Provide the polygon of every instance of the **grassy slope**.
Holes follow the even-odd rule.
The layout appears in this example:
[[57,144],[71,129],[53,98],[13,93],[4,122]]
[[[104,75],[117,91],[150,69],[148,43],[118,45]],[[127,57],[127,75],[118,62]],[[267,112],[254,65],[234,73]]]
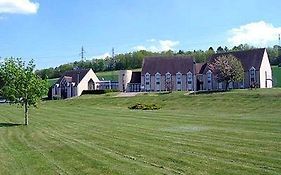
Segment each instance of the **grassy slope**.
[[[27,127],[21,126],[6,127],[3,123],[11,122],[17,123],[22,121],[22,110],[14,106],[0,105],[0,174],[139,174],[257,174],[281,174],[281,120],[280,116],[281,94],[280,88],[270,90],[239,90],[223,94],[187,96],[180,92],[163,95],[152,94],[129,98],[117,98],[109,95],[91,96],[85,96],[72,100],[44,102],[39,109],[31,110],[31,125]],[[156,103],[164,107],[158,111],[130,111],[126,107],[137,102],[150,103]]]
[[[101,81],[103,77],[105,80],[109,80],[118,81],[118,79],[119,71],[109,71],[105,72],[96,72],[96,74]],[[141,71],[141,69],[135,69],[132,71]]]
[[105,80],[109,80],[118,81],[118,77],[119,71],[109,71],[105,72],[96,72],[96,74],[100,80],[104,79]]
[[272,66],[273,78],[274,82],[276,87],[281,87],[281,68],[276,66]]

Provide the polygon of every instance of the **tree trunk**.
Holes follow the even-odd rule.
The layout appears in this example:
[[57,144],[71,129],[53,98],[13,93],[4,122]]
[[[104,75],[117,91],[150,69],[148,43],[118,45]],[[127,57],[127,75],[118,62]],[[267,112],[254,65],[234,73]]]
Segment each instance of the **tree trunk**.
[[24,121],[25,119],[24,124],[27,125],[29,124],[28,117],[28,104],[26,101],[24,104]]
[[229,83],[230,82],[226,81],[225,91],[229,90],[228,89]]

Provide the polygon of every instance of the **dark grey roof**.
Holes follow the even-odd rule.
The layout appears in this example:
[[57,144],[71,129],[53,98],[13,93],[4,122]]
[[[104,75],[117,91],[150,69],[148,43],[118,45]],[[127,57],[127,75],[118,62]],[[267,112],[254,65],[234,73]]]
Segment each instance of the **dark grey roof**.
[[142,70],[141,74],[143,75],[147,73],[154,75],[158,72],[162,75],[166,74],[168,72],[174,75],[179,72],[183,74],[185,74],[189,72],[189,71],[193,73],[193,65],[194,67],[193,60],[195,60],[191,57],[181,56],[171,56],[169,57],[148,57],[144,58],[143,64],[142,66]]
[[130,83],[141,83],[141,72],[132,72],[132,74],[131,78]]
[[64,73],[63,74],[57,81],[56,83],[60,83],[60,81],[64,78],[65,78],[69,81],[71,78],[71,81],[75,83],[75,86],[83,79],[90,69],[81,69],[77,70],[74,70],[68,71]]
[[[241,61],[241,62],[245,72],[251,69],[251,67],[253,67],[257,70],[259,70],[261,65],[264,54],[266,49],[265,48],[261,48],[259,49],[255,49],[244,51],[240,51],[223,53],[215,54],[211,56],[208,60],[208,62],[209,64],[213,62],[217,57],[226,55],[230,55],[230,54],[234,56]],[[206,73],[208,69],[208,67],[207,66],[203,73]]]

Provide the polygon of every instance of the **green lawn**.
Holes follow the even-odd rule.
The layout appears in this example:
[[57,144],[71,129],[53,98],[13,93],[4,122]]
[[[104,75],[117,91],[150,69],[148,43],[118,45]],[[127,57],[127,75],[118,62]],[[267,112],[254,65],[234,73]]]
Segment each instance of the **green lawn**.
[[100,80],[109,80],[118,81],[118,79],[119,71],[109,71],[105,72],[96,72],[96,74]]
[[54,79],[49,79],[47,80],[49,85],[50,86],[51,86],[56,83],[56,81],[60,78],[52,78]]
[[273,79],[275,87],[281,87],[281,67],[276,66],[272,66]]
[[[31,109],[30,126],[14,126],[8,123],[21,123],[23,119],[22,109],[12,105],[0,105],[0,174],[123,174],[238,174],[281,174],[281,89],[273,89],[269,90],[238,90],[226,93],[216,94],[203,94],[189,97],[182,92],[175,92],[171,94],[149,94],[128,98],[117,98],[113,94],[85,96],[70,100],[54,101],[43,102],[38,109]],[[158,111],[131,111],[127,107],[139,102],[149,104],[155,103],[163,107]]]
[[[118,81],[119,70],[117,71],[112,71],[100,72],[96,72],[96,74],[100,80],[104,79],[105,80],[109,80]],[[141,71],[141,69],[135,69],[132,71]]]

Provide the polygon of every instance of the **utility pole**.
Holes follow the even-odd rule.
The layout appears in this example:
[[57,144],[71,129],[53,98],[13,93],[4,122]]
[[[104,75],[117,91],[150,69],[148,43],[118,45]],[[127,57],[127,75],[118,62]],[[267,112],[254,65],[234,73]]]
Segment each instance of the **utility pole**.
[[115,51],[113,46],[112,51],[112,58],[115,59]]
[[278,36],[279,44],[278,44],[280,47],[280,33]]
[[83,47],[82,45],[81,52],[81,61],[84,61],[84,54],[85,52]]
[[[114,47],[112,47],[112,66],[111,64],[112,68],[112,77],[114,77],[114,75],[113,71],[116,67],[115,53]],[[113,80],[108,81],[110,82],[109,87],[110,89],[114,88],[112,86],[112,82]]]

